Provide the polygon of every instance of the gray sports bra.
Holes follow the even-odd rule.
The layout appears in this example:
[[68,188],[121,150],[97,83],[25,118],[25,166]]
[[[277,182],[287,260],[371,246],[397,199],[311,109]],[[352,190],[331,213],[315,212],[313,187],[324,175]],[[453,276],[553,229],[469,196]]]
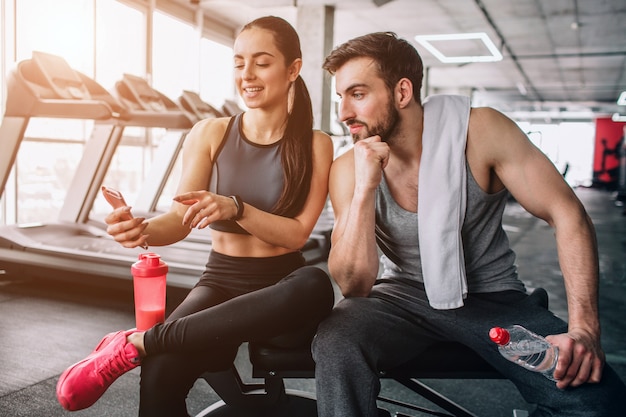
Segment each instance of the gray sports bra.
[[[283,169],[281,161],[281,147],[282,139],[270,145],[259,145],[248,140],[243,134],[241,121],[243,112],[231,118],[212,168],[209,191],[225,196],[239,195],[243,201],[263,211],[271,212],[278,201],[284,186]],[[223,220],[214,222],[210,225],[211,229],[227,232],[243,234],[249,234],[234,221]]]

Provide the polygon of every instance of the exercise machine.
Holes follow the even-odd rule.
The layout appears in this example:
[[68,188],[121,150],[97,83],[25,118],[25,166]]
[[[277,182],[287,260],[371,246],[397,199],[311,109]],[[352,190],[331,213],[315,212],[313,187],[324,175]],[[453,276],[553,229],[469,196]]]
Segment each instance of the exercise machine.
[[[0,128],[0,135],[3,151],[0,155],[0,193],[4,192],[7,179],[14,164],[29,121],[36,117],[94,120],[95,124],[91,136],[85,145],[82,157],[74,174],[58,218],[35,224],[0,226],[0,260],[5,270],[27,275],[65,279],[86,280],[98,277],[107,278],[130,279],[129,266],[136,261],[140,249],[124,249],[105,233],[102,223],[88,217],[125,128],[129,126],[160,127],[175,132],[174,147],[179,146],[185,133],[193,123],[176,104],[152,88],[141,78],[126,74],[116,87],[117,97],[108,92],[94,80],[75,70],[61,57],[37,51],[33,53],[32,58],[19,62],[8,76],[6,110]],[[210,245],[187,242],[158,249],[170,266],[168,281],[172,286],[191,287],[204,268],[204,264]],[[164,178],[155,181],[154,189],[161,189]],[[145,197],[144,200],[154,201],[155,197]],[[154,164],[154,170],[163,168]]]

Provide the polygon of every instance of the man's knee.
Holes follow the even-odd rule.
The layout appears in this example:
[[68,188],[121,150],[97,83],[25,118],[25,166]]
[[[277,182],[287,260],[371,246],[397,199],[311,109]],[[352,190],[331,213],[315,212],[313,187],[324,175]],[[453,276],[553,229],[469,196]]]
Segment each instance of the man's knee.
[[311,346],[312,355],[315,362],[317,363],[321,362],[324,358],[333,357],[329,354],[335,345],[334,341],[336,338],[335,332],[333,326],[329,326],[328,322],[332,316],[331,312],[331,316],[320,323],[317,329],[316,335],[313,339]]
[[359,356],[358,354],[361,350],[361,340],[364,336],[362,329],[359,325],[351,321],[349,317],[340,309],[335,308],[330,315],[318,326],[317,333],[313,339],[312,348],[313,359],[318,363],[328,360],[332,361],[337,366],[344,358],[347,362]]
[[614,371],[607,366],[602,380],[599,384],[589,383],[576,387],[560,390],[551,385],[549,389],[543,389],[540,393],[541,398],[536,401],[528,401],[539,403],[532,417],[559,415],[557,416],[603,417],[618,417],[623,416],[626,409],[626,387]]

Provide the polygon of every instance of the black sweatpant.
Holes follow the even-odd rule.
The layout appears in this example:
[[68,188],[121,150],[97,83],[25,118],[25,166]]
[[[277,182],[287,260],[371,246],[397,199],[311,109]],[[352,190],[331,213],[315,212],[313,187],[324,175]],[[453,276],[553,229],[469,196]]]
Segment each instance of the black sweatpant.
[[268,340],[291,332],[301,334],[304,328],[308,330],[306,337],[312,338],[320,321],[329,314],[335,301],[330,279],[323,269],[304,265],[304,260],[300,252],[269,258],[238,258],[211,252],[204,274],[182,303],[173,311],[164,324],[158,325],[147,331],[144,340],[147,356],[142,360],[139,416],[143,417],[164,416],[172,417],[187,416],[185,399],[197,378],[206,371],[220,371],[228,369],[232,364],[241,343]]

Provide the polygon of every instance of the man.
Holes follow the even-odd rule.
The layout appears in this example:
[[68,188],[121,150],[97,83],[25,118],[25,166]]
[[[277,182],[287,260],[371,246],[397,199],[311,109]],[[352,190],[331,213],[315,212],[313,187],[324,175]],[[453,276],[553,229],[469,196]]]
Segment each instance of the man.
[[[341,99],[339,117],[346,123],[355,142],[353,149],[336,159],[331,170],[330,195],[336,217],[328,266],[345,297],[319,327],[314,346],[319,417],[377,417],[376,397],[380,389],[377,371],[401,365],[431,344],[445,339],[468,345],[515,383],[527,402],[538,404],[534,416],[618,416],[625,411],[626,387],[612,369],[604,364],[598,313],[598,257],[593,226],[581,203],[548,159],[532,144],[514,122],[492,108],[469,108],[469,99],[458,96],[434,96],[422,105],[419,96],[424,68],[416,49],[392,33],[376,33],[356,38],[336,48],[325,60],[324,69],[335,75],[337,93]],[[555,230],[560,262],[567,292],[569,325],[529,298],[514,266],[514,256],[502,227],[502,214],[509,191],[527,211],[549,223]],[[554,382],[504,359],[488,336],[490,327],[520,324],[548,338],[560,351]],[[380,275],[378,249],[382,251]]]

